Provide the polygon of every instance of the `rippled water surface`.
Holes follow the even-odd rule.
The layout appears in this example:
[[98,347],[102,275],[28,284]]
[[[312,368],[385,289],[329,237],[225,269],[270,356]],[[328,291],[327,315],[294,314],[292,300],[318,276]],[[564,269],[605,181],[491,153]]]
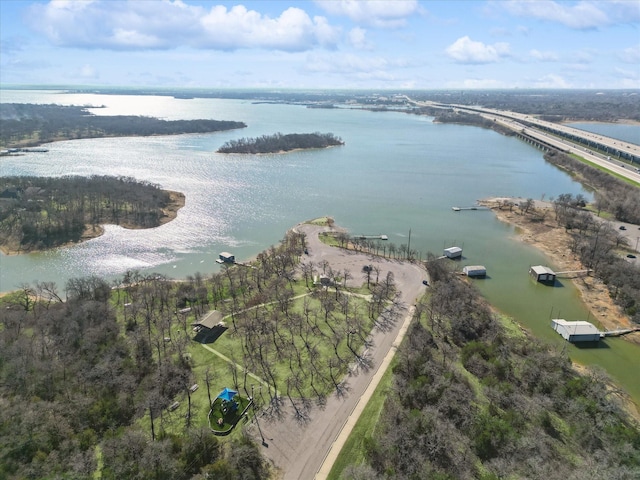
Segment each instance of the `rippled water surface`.
[[[78,245],[37,254],[1,257],[0,290],[6,291],[36,280],[52,280],[63,286],[67,278],[96,274],[115,280],[129,269],[163,273],[178,279],[198,272],[206,274],[219,270],[215,260],[221,251],[232,251],[238,259],[250,258],[281,239],[287,228],[307,219],[328,215],[355,234],[385,234],[397,245],[411,243],[411,248],[438,253],[446,246],[459,245],[464,247],[465,264],[485,264],[490,277],[478,285],[491,302],[561,348],[548,324],[551,310],[570,320],[588,317],[576,289],[568,281],[563,288],[542,288],[530,281],[526,271],[531,264],[550,263],[539,252],[514,240],[514,229],[498,222],[490,211],[453,212],[450,207],[473,205],[477,199],[499,195],[548,198],[564,193],[591,195],[564,173],[544,161],[541,152],[519,140],[474,127],[432,123],[430,118],[400,113],[339,109],[312,109],[291,105],[255,104],[249,101],[138,96],[70,95],[47,92],[2,91],[2,102],[49,103],[104,106],[91,111],[100,115],[132,114],[174,119],[204,118],[245,121],[248,128],[212,134],[68,141],[47,145],[49,152],[1,159],[2,175],[120,175],[148,181],[185,193],[186,203],[174,221],[152,230],[130,230],[108,225],[103,236]],[[345,140],[344,147],[258,156],[217,154],[215,149],[230,139],[276,133],[331,132]],[[639,349],[607,340],[604,348],[591,351],[573,349],[579,361],[601,363],[640,400],[640,388],[633,378],[640,364]],[[634,368],[616,369],[622,363]]]

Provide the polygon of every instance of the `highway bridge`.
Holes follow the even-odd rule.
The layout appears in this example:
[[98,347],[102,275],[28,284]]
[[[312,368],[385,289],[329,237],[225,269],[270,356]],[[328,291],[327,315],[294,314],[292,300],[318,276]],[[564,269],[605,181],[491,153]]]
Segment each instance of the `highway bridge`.
[[527,115],[515,112],[455,104],[447,104],[429,101],[421,102],[405,97],[410,104],[420,106],[465,112],[478,114],[511,130],[526,141],[536,144],[542,148],[554,148],[563,152],[576,154],[594,163],[619,175],[640,183],[640,145],[596,134],[564,125],[546,121]]

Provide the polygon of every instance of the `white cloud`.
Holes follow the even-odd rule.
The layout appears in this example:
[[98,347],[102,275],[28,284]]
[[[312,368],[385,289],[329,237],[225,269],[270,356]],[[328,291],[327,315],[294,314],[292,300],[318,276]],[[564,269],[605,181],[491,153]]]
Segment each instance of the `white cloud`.
[[571,84],[566,81],[565,79],[558,75],[554,74],[548,74],[535,81],[533,86],[536,88],[571,88]]
[[547,51],[540,51],[536,49],[532,49],[529,53],[530,56],[536,60],[540,61],[549,62],[555,62],[559,60],[558,56],[555,52]]
[[615,23],[620,23],[624,24],[631,23],[636,23],[640,21],[640,3],[636,0],[610,0],[604,4],[610,9],[610,16]]
[[615,68],[615,72],[617,76],[622,78],[623,80],[636,81],[635,88],[640,88],[640,72],[636,71],[628,70],[620,68]]
[[9,56],[21,52],[25,47],[28,41],[25,37],[21,36],[11,36],[13,37],[3,38],[0,41],[0,54]]
[[384,28],[394,28],[404,26],[408,17],[418,12],[420,7],[416,0],[316,0],[316,4],[320,6],[324,11],[332,15],[339,15],[346,16],[355,22],[367,25]]
[[94,67],[88,64],[84,64],[74,75],[80,79],[98,79],[100,75]]
[[248,10],[243,6],[235,6],[229,10],[222,6],[216,6],[200,20],[206,33],[202,41],[203,45],[212,48],[230,49],[243,48],[273,48],[288,51],[302,51],[319,45],[329,47],[333,46],[337,41],[339,30],[330,26],[324,17],[315,17],[311,19],[303,10],[296,8],[288,8],[277,18],[273,19],[262,15],[257,12]]
[[398,71],[407,67],[408,63],[403,59],[400,58],[390,59],[379,56],[368,56],[348,54],[343,55],[320,53],[311,53],[307,55],[305,70],[311,73],[333,74],[340,75],[361,80],[376,80],[393,81],[398,80]]
[[[589,2],[583,1],[576,3],[569,4],[568,2],[562,3],[551,0],[511,0],[504,2],[499,2],[496,4],[505,8],[511,13],[520,17],[535,18],[556,23],[560,23],[568,27],[578,29],[583,29],[598,28],[610,24],[613,20],[609,16],[605,10],[608,10],[607,2]],[[625,3],[637,3],[633,1]]]
[[640,44],[635,46],[624,49],[623,52],[619,55],[621,59],[626,63],[635,64],[640,64]]
[[509,55],[509,44],[501,42],[490,45],[471,40],[467,35],[457,40],[445,50],[446,54],[458,63],[469,64],[479,64],[494,63]]
[[447,88],[462,89],[492,89],[507,88],[504,82],[499,80],[491,79],[487,79],[469,78],[467,79],[457,80],[451,81],[446,84]]
[[314,72],[335,73],[343,73],[366,72],[385,70],[390,67],[389,63],[384,57],[366,57],[358,55],[349,54],[343,55],[327,55],[314,53],[307,56],[306,70]]
[[372,49],[372,44],[367,40],[366,35],[366,30],[359,27],[355,27],[349,32],[348,37],[350,44],[357,49],[364,50],[368,50]]
[[221,5],[216,5],[207,10],[200,6],[188,5],[180,0],[162,2],[153,0],[141,1],[130,0],[122,1],[93,0],[86,2],[52,1],[46,4],[36,4],[31,7],[27,19],[32,29],[41,32],[53,43],[60,46],[117,50],[169,49],[185,46],[225,50],[232,50],[244,48],[269,48],[287,51],[302,51],[317,47],[334,48],[341,33],[339,28],[331,26],[325,17],[318,16],[311,18],[305,11],[298,8],[287,8],[278,17],[272,18],[240,5],[228,9]]

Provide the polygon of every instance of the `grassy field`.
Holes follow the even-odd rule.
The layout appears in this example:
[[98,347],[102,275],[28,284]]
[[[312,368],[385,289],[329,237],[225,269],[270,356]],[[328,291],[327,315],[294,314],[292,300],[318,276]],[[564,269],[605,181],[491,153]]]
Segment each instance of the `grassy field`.
[[375,392],[367,404],[344,446],[340,452],[328,476],[328,480],[338,480],[346,467],[350,465],[358,465],[363,463],[365,457],[367,440],[375,436],[375,431],[379,419],[384,413],[384,403],[387,395],[392,387],[393,375],[392,370],[397,360],[394,359],[382,378]]
[[572,157],[572,158],[588,165],[595,169],[605,172],[613,176],[618,179],[636,187],[640,187],[640,183],[637,182],[612,171],[595,163],[591,162],[580,156],[572,153],[568,155]]

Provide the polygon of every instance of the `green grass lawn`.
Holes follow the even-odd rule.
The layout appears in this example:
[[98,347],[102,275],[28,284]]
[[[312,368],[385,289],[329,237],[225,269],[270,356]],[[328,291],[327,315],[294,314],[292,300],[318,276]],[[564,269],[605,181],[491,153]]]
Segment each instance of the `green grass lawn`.
[[573,158],[594,168],[607,173],[633,186],[640,187],[640,183],[625,177],[595,163],[591,162],[588,160],[575,154],[568,154]]

